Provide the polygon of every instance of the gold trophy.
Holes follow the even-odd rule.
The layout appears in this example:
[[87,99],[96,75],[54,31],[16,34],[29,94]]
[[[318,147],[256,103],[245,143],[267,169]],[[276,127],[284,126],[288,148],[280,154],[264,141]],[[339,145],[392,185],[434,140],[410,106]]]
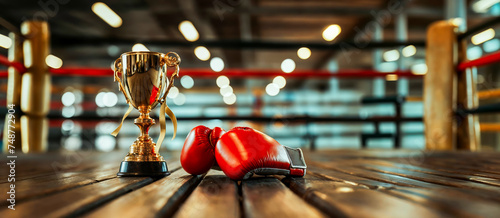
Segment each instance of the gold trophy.
[[[175,138],[177,122],[175,116],[166,104],[166,97],[170,89],[173,85],[173,78],[179,76],[179,66],[181,59],[176,53],[172,52],[165,54],[154,52],[139,52],[127,52],[122,54],[114,63],[114,78],[118,83],[119,90],[125,95],[129,107],[117,129],[111,134],[116,136],[120,130],[124,120],[132,110],[134,108],[140,112],[140,116],[133,122],[140,128],[140,135],[131,146],[129,152],[121,163],[117,176],[165,176],[170,174],[166,162],[159,152],[165,133],[165,113],[169,116],[173,123],[174,127],[174,138]],[[158,104],[161,104],[160,119],[161,132],[157,143],[154,143],[148,132],[150,127],[155,124],[155,120],[148,115]],[[176,68],[169,78],[167,74],[167,66]]]

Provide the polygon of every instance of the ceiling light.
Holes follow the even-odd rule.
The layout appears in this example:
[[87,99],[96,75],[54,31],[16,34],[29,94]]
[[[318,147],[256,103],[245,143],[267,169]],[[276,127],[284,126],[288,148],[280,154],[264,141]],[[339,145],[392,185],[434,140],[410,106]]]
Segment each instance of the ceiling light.
[[236,95],[234,94],[230,94],[232,95],[225,96],[224,95],[223,100],[226,104],[231,105],[235,103],[236,101]]
[[179,93],[179,89],[178,88],[174,86],[173,88],[172,86],[167,95],[168,98],[175,99]]
[[489,40],[494,38],[495,34],[495,33],[494,29],[490,28],[477,34],[473,36],[472,36],[471,40],[474,45],[478,45]]
[[122,22],[122,18],[118,15],[110,8],[104,3],[101,2],[97,2],[92,5],[92,11],[103,20],[111,26],[115,28],[117,28],[121,26]]
[[213,57],[215,58],[212,58],[210,62],[210,66],[213,71],[218,72],[222,71],[224,68],[224,62],[221,58],[217,57]]
[[301,47],[303,48],[298,49],[297,53],[298,57],[304,60],[309,58],[311,55],[311,51],[310,49],[306,47]]
[[132,48],[132,51],[149,51],[149,50],[145,45],[140,43],[136,43]]
[[199,46],[195,48],[194,52],[197,58],[203,61],[208,61],[206,60],[210,59],[210,53],[208,49],[206,47],[202,46]]
[[187,76],[183,76],[180,81],[182,86],[187,89],[189,89],[193,87],[194,85],[194,79],[193,81],[192,77],[185,75]]
[[271,83],[267,85],[265,89],[267,94],[271,96],[275,96],[279,93],[280,89],[278,85],[273,83]]
[[70,92],[66,92],[62,95],[61,100],[62,104],[65,106],[70,106],[74,104],[76,100],[76,98],[74,94],[75,93]]
[[281,70],[286,73],[290,73],[294,70],[296,66],[294,61],[291,59],[285,59],[281,64]]
[[411,67],[411,71],[413,74],[420,75],[425,75],[427,73],[428,69],[426,64],[424,63],[418,63],[420,64],[416,64]]
[[7,36],[0,34],[0,47],[6,48],[7,49],[11,47],[12,45],[12,40]]
[[48,66],[54,69],[58,69],[59,68],[63,65],[63,61],[58,57],[50,54],[46,57],[45,61]]
[[394,50],[396,49],[392,50],[391,50],[384,52],[383,57],[384,60],[388,62],[394,61],[398,60],[400,56],[398,50]]
[[228,77],[224,76],[219,76],[216,81],[217,86],[221,88],[229,85],[230,83],[230,79],[229,81]]
[[173,99],[174,104],[179,105],[179,106],[184,104],[186,100],[186,98],[184,94],[180,93],[179,93],[176,98]]
[[192,22],[185,20],[187,21],[182,21],[179,25],[179,30],[181,33],[185,38],[187,40],[192,42],[197,40],[199,39],[199,35],[198,32],[194,26]]
[[277,85],[280,89],[284,88],[286,84],[286,79],[282,76],[277,76],[273,79],[273,83]]
[[402,49],[402,53],[404,57],[410,57],[416,54],[416,47],[412,45],[408,45],[410,46],[407,46]]
[[341,31],[341,27],[339,25],[335,24],[328,26],[323,32],[322,37],[323,35],[324,40],[328,41],[332,41],[333,40],[339,35]]
[[220,89],[220,94],[225,97],[230,95],[233,94],[233,88],[230,86],[226,86]]

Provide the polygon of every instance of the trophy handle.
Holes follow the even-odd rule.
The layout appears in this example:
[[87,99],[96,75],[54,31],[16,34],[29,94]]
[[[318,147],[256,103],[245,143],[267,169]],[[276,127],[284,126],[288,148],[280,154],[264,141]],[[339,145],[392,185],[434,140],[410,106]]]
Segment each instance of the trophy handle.
[[120,76],[119,78],[118,73],[123,73],[122,71],[122,67],[121,58],[118,58],[114,63],[114,80],[115,82],[118,81],[119,87],[119,89],[124,95],[127,103],[129,103],[129,100],[126,94],[122,84],[121,81]]
[[[173,85],[174,80],[174,77],[179,77],[179,73],[180,69],[179,67],[181,60],[178,54],[174,52],[170,52],[166,53],[163,59],[164,63],[165,64],[169,67],[175,67],[175,71],[172,74],[169,79],[169,83],[165,92],[164,93],[164,94],[160,100],[160,103],[163,103],[167,100],[165,100],[170,89]],[[167,78],[167,72],[165,72],[165,78]]]

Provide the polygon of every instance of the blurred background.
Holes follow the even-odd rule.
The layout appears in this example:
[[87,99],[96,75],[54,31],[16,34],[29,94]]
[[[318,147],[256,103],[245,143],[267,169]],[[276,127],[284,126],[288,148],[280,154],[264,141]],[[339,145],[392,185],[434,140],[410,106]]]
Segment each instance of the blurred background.
[[[177,139],[170,141],[173,131],[171,123],[167,121],[167,136],[162,149],[179,150],[188,132],[197,125],[220,126],[227,130],[235,126],[249,126],[261,130],[285,145],[310,149],[341,148],[394,148],[398,142],[401,148],[421,149],[425,146],[422,103],[423,77],[427,71],[425,60],[426,29],[433,21],[456,18],[456,5],[454,0],[418,0],[408,1],[386,0],[351,0],[347,1],[315,0],[302,1],[285,0],[113,0],[98,2],[85,0],[35,1],[20,0],[10,1],[2,0],[0,4],[1,23],[0,54],[7,56],[9,25],[18,28],[24,20],[33,18],[47,20],[50,26],[51,42],[51,56],[46,59],[48,65],[54,69],[87,68],[110,69],[112,63],[124,52],[147,50],[165,53],[171,51],[177,52],[182,59],[180,75],[168,97],[168,104],[179,120]],[[109,151],[128,148],[138,135],[138,129],[132,122],[139,115],[135,109],[127,120],[117,138],[110,136],[129,106],[111,75],[84,74],[75,75],[53,75],[49,119],[49,150],[90,150]],[[466,8],[456,21],[463,30],[500,15],[500,0],[470,0],[465,2]],[[495,33],[499,28],[492,27],[477,37],[468,38],[467,58],[474,59],[500,50],[500,40]],[[477,80],[478,91],[499,88],[498,63],[478,69]],[[496,131],[481,133],[483,149],[500,150],[500,135]],[[0,114],[6,114],[7,67],[0,66]],[[499,115],[479,115],[481,121],[500,121]],[[160,131],[158,123],[149,132],[155,141]],[[151,115],[158,121],[159,106]]]

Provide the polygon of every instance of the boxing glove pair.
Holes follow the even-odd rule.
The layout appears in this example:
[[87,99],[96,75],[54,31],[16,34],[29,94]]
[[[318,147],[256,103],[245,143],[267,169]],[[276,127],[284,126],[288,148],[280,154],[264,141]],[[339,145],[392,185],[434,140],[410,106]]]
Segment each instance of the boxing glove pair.
[[250,178],[253,174],[264,175],[273,175],[304,176],[306,172],[306,165],[301,150],[287,147],[280,144],[275,140],[269,136],[261,132],[248,127],[236,127],[226,132],[221,128],[217,127],[213,129],[203,126],[197,126],[191,130],[187,137],[183,147],[180,160],[182,166],[186,172],[196,175],[203,174],[212,168],[221,170],[230,178],[234,180],[240,180]]

